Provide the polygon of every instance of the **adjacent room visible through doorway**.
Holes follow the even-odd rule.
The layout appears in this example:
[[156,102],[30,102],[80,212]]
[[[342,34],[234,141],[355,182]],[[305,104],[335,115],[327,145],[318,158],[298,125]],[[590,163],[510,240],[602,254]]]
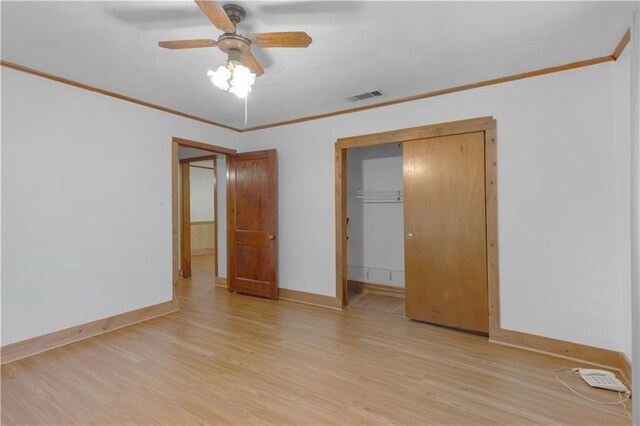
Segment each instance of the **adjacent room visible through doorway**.
[[177,241],[174,242],[174,263],[178,263],[176,278],[185,278],[184,283],[188,285],[192,276],[197,274],[199,281],[226,288],[227,266],[227,155],[236,152],[174,137],[174,198],[176,202],[174,209],[174,225]]

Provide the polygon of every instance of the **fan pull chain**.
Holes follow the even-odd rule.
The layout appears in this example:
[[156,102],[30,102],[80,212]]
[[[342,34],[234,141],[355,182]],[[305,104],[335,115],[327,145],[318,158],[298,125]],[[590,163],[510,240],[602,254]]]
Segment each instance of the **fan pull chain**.
[[247,125],[248,107],[248,96],[244,98],[245,114],[244,123],[245,127]]

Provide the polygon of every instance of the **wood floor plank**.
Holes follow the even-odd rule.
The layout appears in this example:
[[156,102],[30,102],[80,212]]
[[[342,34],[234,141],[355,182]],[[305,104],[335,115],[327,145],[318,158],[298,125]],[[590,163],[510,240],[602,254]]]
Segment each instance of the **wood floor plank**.
[[365,292],[358,294],[353,297],[350,296],[349,303],[349,308],[357,308],[368,309],[400,316],[405,317],[405,298],[391,295],[380,294],[368,292],[365,289]]
[[[631,424],[621,406],[599,406],[580,399],[554,380],[552,369],[565,366],[568,361],[487,342],[486,338],[408,320],[396,315],[364,309],[338,311],[284,301],[275,301],[235,294],[214,286],[212,255],[194,256],[192,277],[180,282],[180,311],[2,366],[1,424],[249,424],[523,424]],[[592,389],[569,372],[562,378],[592,398],[614,401],[618,394]]]

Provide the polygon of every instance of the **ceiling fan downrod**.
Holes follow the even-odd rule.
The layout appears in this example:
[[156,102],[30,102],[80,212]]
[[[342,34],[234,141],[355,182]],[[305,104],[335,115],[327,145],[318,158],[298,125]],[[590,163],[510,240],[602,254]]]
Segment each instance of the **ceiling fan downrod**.
[[242,21],[246,17],[246,13],[245,9],[238,5],[234,4],[224,4],[223,8],[225,12],[231,21],[236,25]]

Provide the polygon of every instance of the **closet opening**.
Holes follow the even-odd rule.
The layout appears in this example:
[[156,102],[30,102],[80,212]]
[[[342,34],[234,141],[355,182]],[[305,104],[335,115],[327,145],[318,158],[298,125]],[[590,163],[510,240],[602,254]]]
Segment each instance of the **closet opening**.
[[496,152],[495,120],[491,117],[473,119],[338,139],[336,143],[336,293],[344,306],[373,309],[429,323],[486,335],[499,330]]
[[347,306],[379,311],[401,316],[405,316],[404,238],[403,217],[403,178],[402,143],[391,143],[350,149],[347,158],[347,217],[346,221],[347,241],[347,298],[346,302]]

